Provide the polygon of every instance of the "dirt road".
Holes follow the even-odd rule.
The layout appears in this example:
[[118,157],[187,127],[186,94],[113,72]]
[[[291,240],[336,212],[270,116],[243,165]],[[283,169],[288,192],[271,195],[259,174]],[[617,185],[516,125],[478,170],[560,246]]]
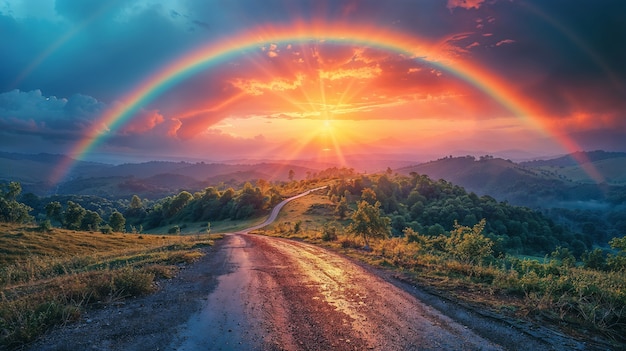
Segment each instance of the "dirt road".
[[585,345],[546,329],[536,328],[525,330],[498,319],[487,318],[446,301],[441,300],[386,276],[384,272],[373,271],[325,249],[296,241],[243,234],[232,234],[219,241],[203,259],[185,270],[175,279],[165,282],[156,294],[113,305],[90,313],[79,323],[60,328],[32,346],[32,350],[382,350],[583,350]]

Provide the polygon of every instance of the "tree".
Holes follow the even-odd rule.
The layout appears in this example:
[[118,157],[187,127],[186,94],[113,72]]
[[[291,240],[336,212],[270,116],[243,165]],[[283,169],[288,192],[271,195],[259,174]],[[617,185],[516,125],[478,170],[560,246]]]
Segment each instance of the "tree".
[[626,236],[619,238],[615,237],[609,241],[610,247],[618,252],[614,254],[609,254],[607,258],[607,263],[610,269],[617,271],[622,270],[626,270]]
[[474,264],[481,262],[485,258],[492,254],[493,241],[482,234],[482,232],[486,224],[486,220],[483,219],[471,228],[466,226],[461,226],[455,220],[454,229],[450,233],[450,237],[446,244],[446,248],[450,253],[464,262]]
[[80,229],[83,218],[86,214],[86,210],[79,204],[72,201],[67,201],[67,207],[64,214],[64,223],[66,228],[72,230],[76,230]]
[[92,231],[96,231],[99,230],[99,227],[103,220],[102,219],[97,212],[91,211],[92,210],[87,210],[81,222],[80,230]]
[[110,215],[108,223],[112,230],[112,231],[117,232],[123,232],[125,228],[125,225],[126,221],[124,217],[120,212],[116,211],[115,211]]
[[386,238],[390,236],[390,219],[381,215],[379,202],[376,202],[373,206],[364,200],[359,202],[358,207],[352,217],[352,222],[348,230],[355,235],[360,236],[363,238],[366,248],[369,248],[369,238]]
[[129,207],[129,208],[134,210],[141,209],[143,208],[143,204],[141,200],[138,195],[133,195],[130,202]]
[[339,218],[343,220],[347,215],[347,213],[349,209],[347,201],[345,197],[342,197],[340,201],[338,203],[335,209],[335,213]]
[[560,264],[565,267],[574,267],[576,260],[574,256],[569,249],[570,248],[564,248],[560,246],[559,246],[551,253],[551,257],[556,260],[560,261]]
[[57,222],[61,225],[63,225],[63,208],[61,204],[57,201],[54,201],[49,203],[45,206],[46,214],[47,218],[52,221],[53,220]]
[[21,192],[21,184],[17,182],[11,182],[8,184],[4,184],[0,186],[0,222],[8,222],[23,223],[32,220],[32,218],[29,214],[32,208],[15,200]]
[[292,181],[295,175],[295,173],[291,168],[288,173],[288,178],[291,182]]
[[587,251],[581,256],[584,267],[592,269],[600,270],[604,270],[607,268],[607,264],[605,255],[602,249],[598,248],[591,251]]
[[173,198],[169,205],[168,212],[164,215],[168,218],[172,217],[182,210],[193,198],[192,194],[186,191],[182,191]]
[[365,201],[371,205],[374,205],[377,201],[377,197],[375,192],[370,188],[366,188],[362,190],[361,199],[363,201]]

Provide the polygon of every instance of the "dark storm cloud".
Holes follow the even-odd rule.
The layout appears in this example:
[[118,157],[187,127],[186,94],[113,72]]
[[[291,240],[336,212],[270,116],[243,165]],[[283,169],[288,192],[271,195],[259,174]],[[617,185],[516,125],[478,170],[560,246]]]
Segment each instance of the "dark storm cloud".
[[0,94],[0,132],[1,138],[0,147],[19,146],[21,149],[23,145],[36,146],[43,140],[47,140],[57,145],[66,145],[81,138],[105,108],[104,104],[91,97],[78,94],[71,96],[69,99],[43,96],[40,90],[25,92],[16,90]]

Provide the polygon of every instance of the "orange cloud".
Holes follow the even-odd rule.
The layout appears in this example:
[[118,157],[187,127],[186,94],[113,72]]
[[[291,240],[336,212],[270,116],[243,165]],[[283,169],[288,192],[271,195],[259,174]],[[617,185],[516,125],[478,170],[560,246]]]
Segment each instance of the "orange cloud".
[[235,87],[253,96],[263,95],[264,92],[271,91],[280,91],[293,90],[301,86],[304,78],[303,74],[298,74],[294,80],[290,81],[286,79],[279,78],[264,82],[259,80],[251,79],[252,80],[240,79],[235,79],[230,82]]
[[159,124],[163,123],[165,119],[158,111],[154,110],[147,111],[143,110],[135,115],[131,121],[124,125],[120,132],[120,133],[124,135],[133,134],[140,134],[148,131],[152,129]]
[[466,9],[479,9],[484,2],[484,0],[448,0],[447,7],[447,8],[451,10],[458,7]]
[[381,68],[377,65],[373,67],[364,67],[352,69],[338,69],[330,71],[321,70],[319,73],[320,78],[331,80],[336,80],[348,78],[359,79],[369,79],[380,76],[382,72]]

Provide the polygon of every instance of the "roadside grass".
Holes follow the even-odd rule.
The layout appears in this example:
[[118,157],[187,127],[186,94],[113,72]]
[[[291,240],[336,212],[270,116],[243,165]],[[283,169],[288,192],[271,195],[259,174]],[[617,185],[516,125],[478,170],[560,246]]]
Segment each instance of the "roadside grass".
[[263,216],[242,220],[232,220],[212,221],[184,222],[153,228],[149,230],[145,233],[163,235],[173,235],[168,233],[173,227],[178,227],[181,235],[189,235],[206,234],[207,224],[210,223],[210,233],[216,234],[236,232],[253,226],[262,223],[268,216]]
[[[493,258],[477,263],[464,262],[443,251],[435,249],[430,242],[411,242],[405,238],[395,238],[371,241],[371,250],[363,250],[362,240],[346,233],[347,221],[341,222],[328,213],[315,213],[314,209],[330,203],[327,198],[311,196],[296,200],[287,205],[275,223],[255,233],[297,239],[324,246],[370,265],[395,271],[398,277],[418,285],[433,293],[479,309],[537,322],[548,323],[569,333],[590,340],[601,338],[617,347],[626,347],[626,271],[601,271],[579,267],[568,267],[557,260],[541,257],[536,258],[509,256],[502,258]],[[324,225],[335,226],[336,239],[324,237]],[[297,233],[293,225],[299,221],[312,224]]]
[[[321,241],[321,233],[325,225],[335,221],[333,214],[335,206],[326,195],[314,194],[309,195],[292,201],[285,205],[279,214],[275,222],[264,228],[265,235],[269,235],[313,240],[317,239]],[[297,231],[296,226],[299,226]]]
[[200,248],[213,244],[213,240],[218,239],[220,235],[174,236],[158,236],[143,234],[106,234],[54,229],[49,232],[39,232],[36,227],[10,224],[0,224],[0,316],[0,349],[14,349],[30,342],[54,326],[76,320],[85,309],[120,301],[126,298],[148,294],[156,290],[156,280],[173,278],[181,266],[193,262],[204,255]]

